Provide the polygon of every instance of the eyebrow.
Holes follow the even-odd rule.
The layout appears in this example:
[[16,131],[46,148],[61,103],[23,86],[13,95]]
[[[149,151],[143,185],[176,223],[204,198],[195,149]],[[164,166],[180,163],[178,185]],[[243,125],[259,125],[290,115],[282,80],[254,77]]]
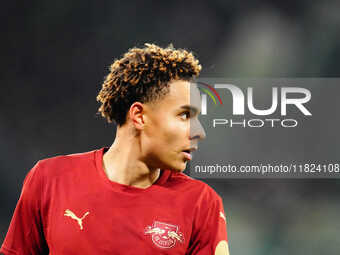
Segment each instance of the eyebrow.
[[197,114],[199,112],[198,108],[194,107],[190,105],[184,105],[179,108],[183,109],[188,110],[194,114]]

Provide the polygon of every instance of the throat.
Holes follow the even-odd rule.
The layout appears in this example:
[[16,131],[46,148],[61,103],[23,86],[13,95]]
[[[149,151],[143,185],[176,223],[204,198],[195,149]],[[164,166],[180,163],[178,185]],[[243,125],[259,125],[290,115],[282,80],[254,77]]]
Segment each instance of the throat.
[[121,164],[114,162],[116,161],[104,156],[103,159],[103,170],[110,181],[125,185],[131,186],[139,188],[144,188],[144,189],[149,187],[153,184],[160,178],[161,174],[161,170],[159,169],[151,170],[144,165],[144,164],[140,162],[132,165],[131,162],[127,164]]

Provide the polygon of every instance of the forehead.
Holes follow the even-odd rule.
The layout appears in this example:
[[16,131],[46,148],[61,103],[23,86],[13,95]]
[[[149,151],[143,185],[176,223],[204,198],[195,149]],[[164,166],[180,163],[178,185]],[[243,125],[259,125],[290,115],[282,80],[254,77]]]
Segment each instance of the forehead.
[[186,105],[190,105],[197,108],[200,108],[200,94],[199,89],[198,89],[196,84],[187,81],[177,80],[178,81],[174,81],[170,82],[169,87],[169,92],[164,98],[163,103],[168,104],[177,105],[175,106]]

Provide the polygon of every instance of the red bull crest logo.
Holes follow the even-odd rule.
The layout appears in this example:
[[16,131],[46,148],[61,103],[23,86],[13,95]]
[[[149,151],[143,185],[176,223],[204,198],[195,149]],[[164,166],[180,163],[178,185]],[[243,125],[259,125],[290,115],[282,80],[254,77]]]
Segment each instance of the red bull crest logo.
[[161,248],[170,248],[174,247],[177,241],[181,243],[185,242],[184,241],[184,238],[182,233],[178,231],[178,226],[170,224],[157,221],[154,221],[153,225],[151,226],[147,226],[144,231],[145,235],[151,235],[152,240],[155,245]]

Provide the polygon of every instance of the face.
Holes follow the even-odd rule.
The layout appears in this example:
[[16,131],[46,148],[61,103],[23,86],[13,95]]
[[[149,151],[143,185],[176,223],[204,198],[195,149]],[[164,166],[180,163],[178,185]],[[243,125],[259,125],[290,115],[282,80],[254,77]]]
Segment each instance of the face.
[[198,119],[198,115],[200,111],[200,94],[198,89],[195,85],[185,81],[178,80],[170,83],[170,90],[168,94],[156,102],[150,104],[146,104],[145,113],[145,123],[141,138],[141,144],[145,162],[149,167],[165,169],[170,169],[176,171],[181,171],[185,170],[187,162],[192,158],[192,150],[197,149],[198,141],[205,138],[205,132]]

